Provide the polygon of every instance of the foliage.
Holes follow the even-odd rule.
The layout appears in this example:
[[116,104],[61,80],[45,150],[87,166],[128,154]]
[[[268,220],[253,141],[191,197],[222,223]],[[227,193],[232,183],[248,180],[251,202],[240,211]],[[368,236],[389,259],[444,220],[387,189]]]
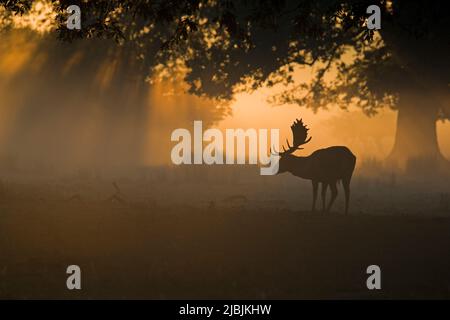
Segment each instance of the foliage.
[[[113,38],[120,44],[129,46],[151,75],[164,69],[169,76],[175,67],[181,65],[185,68],[185,80],[191,93],[202,96],[230,99],[237,90],[253,90],[263,86],[286,85],[286,90],[272,99],[277,103],[295,103],[317,109],[334,103],[344,108],[353,102],[370,116],[383,106],[394,106],[400,92],[405,92],[406,83],[415,77],[421,77],[424,83],[423,88],[427,90],[427,85],[437,88],[439,96],[447,94],[450,80],[448,19],[445,1],[369,0],[213,0],[73,1],[53,1],[58,17],[57,35],[60,39],[68,41],[84,38]],[[374,32],[366,28],[366,8],[374,3],[382,9],[382,31]],[[82,29],[78,31],[68,30],[65,26],[67,15],[65,8],[72,4],[80,5],[82,12]],[[31,1],[0,1],[9,12],[19,15],[29,9]],[[295,83],[293,74],[305,66],[313,66],[313,81],[306,83]],[[443,105],[438,113],[443,118],[449,118],[448,105]],[[334,81],[327,81],[327,75],[331,72],[338,73]],[[442,44],[440,54],[435,54],[437,44]]]

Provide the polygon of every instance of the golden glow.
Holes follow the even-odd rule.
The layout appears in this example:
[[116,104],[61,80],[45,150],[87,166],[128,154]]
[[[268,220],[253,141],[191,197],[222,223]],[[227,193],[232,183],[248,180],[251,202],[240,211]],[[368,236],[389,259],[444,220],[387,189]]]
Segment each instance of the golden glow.
[[55,21],[56,15],[50,2],[41,0],[33,2],[32,6],[29,12],[21,16],[18,15],[13,17],[13,23],[16,28],[29,28],[40,33],[49,32],[55,25]]
[[99,85],[100,90],[105,90],[110,84],[112,80],[119,62],[120,61],[116,58],[111,58],[113,59],[106,59],[101,65],[98,71],[96,76],[95,83]]
[[[221,113],[216,101],[202,99],[185,93],[180,74],[168,73],[165,77],[174,79],[159,80],[149,84],[145,102],[139,94],[139,84],[134,81],[124,81],[118,99],[125,95],[121,101],[110,100],[104,101],[101,95],[96,96],[98,89],[105,89],[110,85],[118,66],[118,56],[113,54],[105,62],[98,64],[97,74],[87,83],[80,83],[76,86],[71,82],[48,85],[48,91],[38,93],[54,96],[55,105],[48,117],[40,117],[42,123],[23,128],[21,113],[41,106],[30,105],[30,93],[37,94],[31,89],[38,83],[22,81],[20,88],[10,85],[17,76],[39,75],[40,67],[47,59],[47,52],[39,46],[41,37],[36,37],[33,33],[22,30],[8,34],[4,34],[0,43],[0,94],[2,98],[0,109],[0,153],[4,150],[6,143],[12,141],[10,133],[19,128],[30,137],[28,141],[34,142],[37,136],[42,141],[49,140],[49,144],[59,145],[59,139],[64,139],[65,153],[74,163],[88,165],[94,161],[100,163],[128,158],[134,158],[145,164],[170,164],[170,149],[175,144],[170,141],[171,131],[181,127],[191,129],[194,120],[203,120],[205,125],[213,125],[223,130],[227,128],[280,128],[280,140],[291,139],[290,126],[295,118],[302,117],[311,130],[312,141],[298,154],[308,154],[316,149],[333,145],[347,145],[357,154],[359,159],[369,158],[384,159],[392,148],[395,131],[396,113],[386,109],[372,119],[364,116],[361,111],[351,107],[346,111],[334,108],[313,113],[311,109],[290,105],[274,106],[267,103],[267,98],[277,92],[278,88],[264,88],[251,93],[238,93],[231,107],[234,113],[220,121]],[[442,153],[450,159],[450,122],[437,124],[438,138]],[[83,65],[79,63],[86,56],[80,51],[74,51],[60,71],[64,76]],[[41,155],[52,148],[33,143],[19,147],[37,149],[24,153]],[[309,81],[309,72],[296,73],[297,81]],[[61,96],[60,88],[73,93],[70,97]],[[55,104],[67,106],[66,110]],[[134,108],[141,103],[143,108]],[[64,135],[53,134],[64,131]],[[99,147],[107,150],[103,154]],[[129,153],[137,148],[136,154]]]
[[442,154],[448,159],[450,159],[450,121],[446,120],[448,121],[442,122],[443,121],[438,121],[437,126],[437,133],[438,141]]
[[171,134],[174,129],[183,128],[192,129],[194,120],[204,120],[204,125],[211,124],[217,110],[217,120],[220,114],[216,101],[201,98],[184,93],[185,85],[180,81],[160,80],[153,83],[148,95],[147,116],[148,129],[147,130],[146,150],[144,152],[144,162],[147,164],[170,164],[170,152],[173,145],[170,140]]
[[290,126],[295,118],[302,118],[310,129],[311,142],[304,146],[304,150],[296,152],[300,155],[307,155],[317,149],[335,145],[348,145],[356,154],[361,155],[360,160],[364,158],[374,158],[380,160],[386,157],[392,148],[394,140],[396,117],[396,113],[389,110],[383,110],[379,115],[369,118],[354,107],[347,111],[336,108],[331,110],[319,110],[316,114],[310,109],[292,105],[273,106],[267,102],[267,98],[270,94],[270,90],[262,89],[252,94],[243,94],[239,95],[232,107],[233,115],[226,118],[219,125],[222,130],[226,128],[278,128],[280,132],[280,144],[288,139],[292,141]]
[[9,80],[20,72],[34,66],[33,61],[36,61],[36,65],[42,57],[36,54],[37,43],[31,34],[24,32],[13,32],[7,34],[3,34],[0,43],[0,94],[2,102],[0,106],[0,151],[10,132],[14,127],[17,116],[21,108],[17,106],[19,101],[24,98],[19,95],[11,95],[9,91]]
[[34,56],[38,43],[33,38],[33,36],[27,33],[17,32],[13,32],[12,34],[4,35],[0,44],[0,71],[2,75],[10,77],[22,70],[22,69],[31,65],[30,63]]
[[62,70],[62,75],[67,75],[72,69],[74,67],[82,60],[84,53],[80,51],[77,51],[73,53],[71,57],[70,57]]

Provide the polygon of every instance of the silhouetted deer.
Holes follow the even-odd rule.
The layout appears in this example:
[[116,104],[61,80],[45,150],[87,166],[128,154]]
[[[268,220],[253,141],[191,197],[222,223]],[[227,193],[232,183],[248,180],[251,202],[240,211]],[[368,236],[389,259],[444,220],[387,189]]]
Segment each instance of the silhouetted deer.
[[309,128],[304,125],[302,120],[296,120],[291,127],[293,138],[293,146],[290,146],[287,138],[288,150],[283,146],[283,152],[275,153],[280,156],[278,173],[289,172],[296,176],[312,181],[313,191],[313,196],[312,211],[315,211],[318,187],[319,183],[322,183],[321,196],[322,194],[323,211],[325,211],[325,202],[327,188],[330,186],[331,192],[331,198],[326,210],[329,211],[337,195],[337,182],[341,179],[345,194],[345,213],[348,213],[349,200],[350,194],[350,182],[355,166],[356,158],[348,148],[344,146],[334,146],[317,150],[310,155],[305,157],[294,156],[292,153],[297,150],[304,149],[299,147],[309,142],[311,137],[307,138]]

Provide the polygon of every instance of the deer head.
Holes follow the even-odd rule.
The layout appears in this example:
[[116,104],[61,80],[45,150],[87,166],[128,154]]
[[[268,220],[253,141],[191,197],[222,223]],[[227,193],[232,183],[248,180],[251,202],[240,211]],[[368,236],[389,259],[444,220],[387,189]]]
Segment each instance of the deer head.
[[288,150],[283,145],[283,152],[277,152],[272,154],[279,156],[279,163],[278,174],[285,172],[293,172],[293,170],[302,170],[302,164],[298,161],[302,161],[302,157],[296,157],[291,154],[297,150],[304,149],[299,146],[308,143],[311,139],[311,137],[308,138],[308,128],[306,127],[301,118],[299,121],[297,118],[291,126],[291,128],[293,139],[293,146],[290,145],[287,138],[286,141]]
[[301,119],[300,120],[296,119],[291,126],[291,128],[293,139],[293,143],[292,147],[289,143],[288,139],[286,139],[286,141],[288,149],[286,149],[283,145],[283,152],[277,152],[274,154],[282,157],[282,156],[291,154],[297,150],[304,149],[299,146],[306,144],[310,141],[312,137],[307,138],[308,134],[308,129]]

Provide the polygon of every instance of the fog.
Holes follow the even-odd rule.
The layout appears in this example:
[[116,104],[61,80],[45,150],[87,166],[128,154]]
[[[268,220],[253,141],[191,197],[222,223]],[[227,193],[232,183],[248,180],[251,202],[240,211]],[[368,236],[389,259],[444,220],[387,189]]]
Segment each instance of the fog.
[[220,119],[224,110],[210,101],[186,95],[173,79],[151,85],[143,79],[140,67],[127,50],[112,43],[98,40],[75,43],[63,43],[25,31],[17,31],[9,34],[2,34],[0,61],[0,94],[2,98],[0,112],[0,162],[6,170],[24,169],[57,171],[93,167],[112,167],[137,166],[168,163],[169,157],[164,156],[170,146],[170,132],[175,128],[188,125],[194,119],[203,119],[207,124]]
[[[170,164],[170,151],[173,144],[170,140],[171,131],[181,127],[192,129],[192,120],[203,120],[205,126],[215,126],[221,128],[280,128],[281,140],[291,139],[289,127],[294,118],[302,117],[309,128],[313,139],[299,155],[311,153],[315,149],[332,145],[348,145],[358,157],[359,162],[376,160],[381,161],[389,154],[394,142],[396,119],[396,111],[386,110],[371,118],[354,109],[344,110],[337,109],[324,110],[314,113],[310,109],[289,105],[275,107],[266,102],[272,91],[264,88],[252,93],[239,94],[231,104],[231,114],[225,105],[186,94],[179,75],[161,82],[148,83],[144,81],[141,67],[126,48],[121,48],[112,43],[98,40],[69,43],[62,43],[48,37],[24,30],[1,33],[0,52],[0,94],[2,98],[0,110],[0,169],[7,172],[28,172],[51,173],[88,169],[135,167]],[[450,158],[450,123],[438,122],[438,138],[442,153]]]
[[[381,164],[394,144],[396,113],[387,109],[370,119],[354,108],[313,111],[291,105],[273,107],[266,101],[271,93],[268,89],[238,95],[229,107],[183,93],[184,88],[178,76],[163,82],[147,83],[139,75],[140,67],[126,50],[107,42],[95,41],[67,44],[23,31],[0,35],[0,250],[2,254],[0,298],[162,299],[167,298],[259,299],[338,298],[360,297],[365,298],[448,298],[449,261],[450,191],[447,176],[434,176],[427,181],[421,177],[402,176]],[[175,166],[170,163],[171,131],[177,128],[193,129],[193,120],[203,120],[204,127],[233,128],[280,128],[280,141],[292,140],[289,126],[298,116],[308,125],[312,139],[297,155],[306,155],[316,149],[332,145],[346,145],[356,154],[358,161],[352,184],[349,215],[344,215],[344,198],[341,185],[331,212],[323,213],[321,200],[315,213],[311,211],[312,197],[311,182],[291,175],[261,176],[257,166]],[[364,267],[373,263],[381,265],[390,275],[389,288],[381,293],[362,291]],[[83,267],[83,290],[66,290],[64,270],[73,263]],[[438,137],[442,153],[450,158],[450,125],[438,123]]]

